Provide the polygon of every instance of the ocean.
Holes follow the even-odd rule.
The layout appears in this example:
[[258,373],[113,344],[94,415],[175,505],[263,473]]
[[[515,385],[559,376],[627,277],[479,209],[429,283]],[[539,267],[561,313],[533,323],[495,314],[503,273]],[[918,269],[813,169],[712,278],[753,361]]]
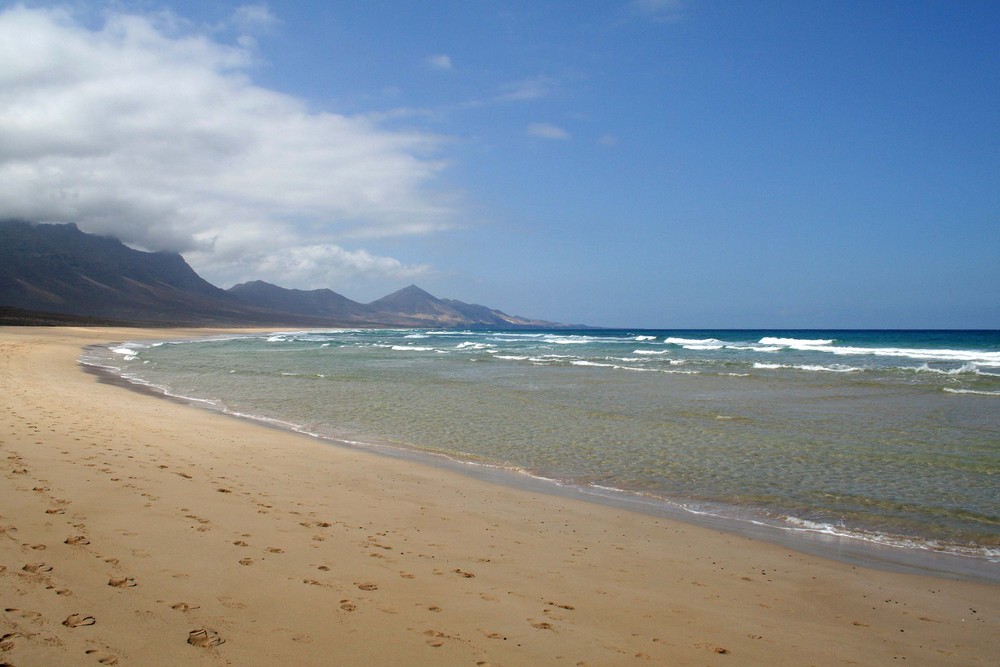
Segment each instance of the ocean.
[[763,525],[791,533],[828,535],[883,547],[961,555],[985,563],[1000,563],[1000,331],[663,331],[659,330],[485,331],[352,329],[226,336],[163,343],[125,342],[87,349],[81,361],[137,384],[237,415],[346,443],[528,477],[555,488],[571,488],[597,500],[624,501],[726,520],[737,526]]

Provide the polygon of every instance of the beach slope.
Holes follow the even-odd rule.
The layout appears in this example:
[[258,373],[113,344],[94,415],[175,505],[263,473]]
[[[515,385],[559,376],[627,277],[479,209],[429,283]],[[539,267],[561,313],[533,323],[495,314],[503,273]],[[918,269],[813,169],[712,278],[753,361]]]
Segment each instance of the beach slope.
[[878,571],[806,555],[775,545],[653,516],[483,482],[451,471],[338,446],[100,382],[76,363],[82,347],[95,342],[198,336],[205,331],[12,327],[0,329],[0,662],[12,665],[317,665],[344,664],[418,665],[849,665],[993,665],[1000,650],[1000,585]]

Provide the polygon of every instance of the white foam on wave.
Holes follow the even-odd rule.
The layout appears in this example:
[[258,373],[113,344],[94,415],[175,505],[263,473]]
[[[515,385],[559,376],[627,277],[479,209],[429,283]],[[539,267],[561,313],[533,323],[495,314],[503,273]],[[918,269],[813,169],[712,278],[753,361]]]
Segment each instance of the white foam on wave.
[[[690,339],[678,337],[669,337],[664,340],[665,343],[684,347],[693,346],[713,346],[713,349],[725,346],[724,342],[714,338],[700,339]],[[692,347],[688,349],[703,349],[700,347]]]
[[969,389],[960,389],[945,387],[942,391],[955,394],[969,394],[973,395],[996,396],[1000,396],[1000,391],[971,390]]
[[769,353],[782,351],[783,347],[775,346],[753,345],[727,345],[726,348],[736,350],[744,350],[758,352],[765,352]]
[[131,361],[137,358],[138,355],[136,349],[127,345],[109,348],[111,352],[122,356],[125,361]]
[[574,345],[587,344],[595,341],[596,340],[590,337],[572,336],[560,336],[550,335],[542,339],[546,342],[562,345]]
[[973,374],[977,375],[995,377],[1000,377],[1000,374],[987,372],[980,369],[978,364],[971,362],[967,362],[959,367],[950,369],[939,369],[930,367],[927,363],[913,369],[918,372],[922,372],[949,375]]
[[832,372],[841,373],[861,371],[865,369],[855,367],[837,364],[828,366],[809,364],[799,364],[795,365],[759,362],[754,362],[753,368],[766,370],[789,369],[818,372]]
[[595,362],[584,360],[575,360],[570,363],[576,366],[585,366],[592,367],[609,368],[617,370],[624,370],[642,372],[648,372],[656,369],[643,368],[639,367],[625,366],[617,364]]
[[654,341],[658,338],[656,336],[642,335],[636,335],[633,340],[638,341]]
[[631,353],[639,355],[647,355],[651,356],[656,355],[662,355],[670,353],[668,350],[635,350]]
[[436,349],[432,347],[409,345],[392,345],[389,349],[396,351],[433,351]]
[[811,348],[817,346],[828,346],[833,344],[833,339],[803,339],[779,337],[763,337],[758,341],[760,345],[800,348]]
[[[1000,352],[996,351],[918,348],[863,347],[828,345],[821,341],[805,345],[799,344],[790,344],[786,347],[813,352],[824,352],[842,356],[874,356],[908,358],[928,361],[962,363],[973,363],[979,365],[993,367],[1000,367]],[[766,339],[761,339],[761,343],[770,340],[796,340],[794,339]]]
[[460,350],[492,350],[496,349],[495,346],[485,343],[470,341],[466,341],[457,345],[455,349]]
[[778,527],[788,530],[819,533],[844,538],[859,540],[876,544],[899,548],[949,553],[959,556],[982,558],[994,562],[1000,561],[1000,549],[993,547],[974,547],[952,544],[945,544],[933,539],[927,540],[905,536],[850,528],[840,524],[813,521],[792,516],[784,516]]

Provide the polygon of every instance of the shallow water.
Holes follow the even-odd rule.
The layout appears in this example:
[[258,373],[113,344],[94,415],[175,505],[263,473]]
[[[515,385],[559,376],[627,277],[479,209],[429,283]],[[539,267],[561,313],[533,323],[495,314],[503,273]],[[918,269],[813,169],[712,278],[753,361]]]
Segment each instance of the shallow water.
[[1000,335],[996,332],[641,331],[485,332],[353,330],[256,335],[152,345],[132,343],[91,350],[84,361],[176,395],[204,399],[228,412],[270,420],[325,437],[443,454],[455,459],[508,469],[607,494],[640,495],[644,502],[668,502],[695,511],[798,530],[847,535],[879,543],[947,551],[1000,562]]

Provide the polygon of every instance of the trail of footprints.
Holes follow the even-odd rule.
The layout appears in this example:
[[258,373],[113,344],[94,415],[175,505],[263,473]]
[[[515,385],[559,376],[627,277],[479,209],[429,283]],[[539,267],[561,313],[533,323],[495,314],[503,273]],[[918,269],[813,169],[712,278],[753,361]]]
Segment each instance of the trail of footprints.
[[[354,614],[364,603],[377,603],[380,584],[374,581],[356,581],[352,584],[361,597],[342,596],[347,584],[343,579],[333,574],[330,566],[322,563],[314,566],[319,574],[301,579],[302,583],[339,592],[337,607],[344,614]],[[71,515],[71,501],[52,496],[46,480],[35,480],[35,485],[27,488],[47,501],[46,515],[53,519],[65,517],[68,525],[75,529],[63,542],[70,547],[90,550],[90,541],[86,534],[84,518]],[[140,495],[149,507],[160,498],[135,485],[143,480],[131,476],[127,481],[117,476],[110,458],[127,455],[107,447],[104,456],[94,455],[83,457],[81,464],[104,475],[109,480]],[[53,565],[41,559],[30,559],[22,567],[23,575],[61,596],[71,596],[73,591],[57,582]],[[365,536],[357,545],[371,557],[384,560],[387,565],[398,562],[393,555],[398,552],[384,530]],[[298,520],[299,526],[313,530],[308,538],[314,548],[320,549],[329,536],[330,529],[342,532],[366,530],[361,526],[352,526],[342,521]],[[573,606],[548,601],[541,611],[541,618],[526,618],[525,623],[539,631],[557,631],[556,625]],[[221,495],[251,501],[259,514],[273,513],[274,508],[265,495],[241,491],[222,477],[216,490]],[[214,628],[197,627],[188,632],[186,644],[199,649],[209,649],[220,646],[227,641]],[[427,645],[433,648],[441,647],[448,641],[469,642],[460,635],[426,627],[411,629],[425,636]],[[72,632],[86,632],[86,628],[99,623],[99,619],[81,610],[66,617],[60,623]],[[30,479],[31,472],[21,456],[8,449],[8,478],[20,481]],[[456,577],[473,582],[477,574],[459,567],[429,569],[430,575]],[[213,528],[210,520],[181,507],[184,517],[193,521],[192,527],[198,532],[208,533]],[[91,648],[86,651],[87,656],[101,664],[117,665],[119,658],[107,650]],[[9,607],[4,610],[8,615],[30,624],[39,622],[42,616],[36,612]],[[108,579],[107,586],[126,590],[140,585],[134,577],[115,575]],[[23,635],[18,629],[0,636],[0,651],[6,652],[12,649]],[[155,469],[194,482],[194,476],[177,465],[158,464]],[[187,602],[165,603],[174,611],[187,615],[200,609],[200,605]],[[251,548],[252,533],[244,533],[230,543],[240,548]],[[15,539],[16,527],[4,525],[0,515],[0,536]],[[230,609],[243,609],[246,604],[226,598],[219,598],[219,602]],[[283,547],[268,546],[257,552],[275,556],[286,553]],[[437,604],[420,604],[429,614],[440,615],[444,611]],[[23,549],[38,553],[45,552],[46,544],[22,544]],[[257,562],[253,556],[244,556],[236,561],[240,566],[251,567]],[[487,639],[507,640],[502,633],[480,630]],[[418,578],[415,573],[398,570],[399,579],[412,581]],[[499,599],[480,589],[479,596],[484,600],[495,602]],[[437,557],[432,553],[419,553],[418,557],[434,562]],[[299,634],[291,639],[298,642],[310,642],[308,635]],[[120,564],[117,558],[103,558],[114,569]],[[38,427],[29,423],[29,428],[38,434]],[[91,451],[98,446],[96,442],[90,442]],[[488,563],[490,559],[482,558],[478,562]],[[156,461],[148,461],[152,469]]]
[[[60,584],[54,565],[42,560],[28,560],[20,569],[23,574],[19,578],[19,584],[39,585],[59,596],[72,596],[72,590]],[[2,609],[9,619],[14,620],[15,631],[6,633],[0,639],[0,651],[5,653],[15,649],[19,639],[30,637],[38,633],[20,629],[21,623],[36,624],[44,622],[41,612],[15,607],[6,607]],[[51,497],[46,480],[36,480],[36,485],[30,488],[31,492],[38,494],[51,505],[44,513],[54,517],[66,514],[66,506],[71,504],[69,500]],[[65,617],[59,624],[73,630],[95,625],[98,620],[92,615],[81,612],[74,612]],[[88,649],[84,652],[101,664],[112,665],[119,663],[116,655],[96,649]],[[65,544],[75,547],[86,547],[91,541],[83,534],[72,534],[64,540]],[[112,577],[107,584],[118,587],[130,587],[136,585],[133,577]],[[21,543],[22,551],[39,553],[47,550],[48,545],[41,543]],[[3,524],[0,528],[0,535],[16,540],[17,526]],[[13,469],[12,474],[28,476],[31,472],[25,467],[21,466]],[[7,459],[21,462],[21,456],[12,453]],[[85,527],[83,523],[74,523],[70,527],[79,530]]]
[[[79,520],[84,518],[67,514],[71,501],[52,496],[47,480],[35,479],[34,486],[24,487],[17,483],[14,489],[36,493],[48,507],[43,512],[53,519],[67,515],[67,525],[75,531],[64,539],[63,543],[73,548],[84,549],[112,567],[117,567],[120,561],[116,558],[103,558],[89,549],[90,539],[84,533],[86,525]],[[13,631],[0,635],[0,653],[5,654],[15,650],[20,641],[38,635],[45,626],[46,620],[40,612],[11,606],[3,608],[3,613],[13,627]],[[17,586],[42,586],[60,596],[72,596],[72,590],[60,584],[55,566],[43,560],[29,560],[21,566]],[[29,479],[32,474],[21,455],[7,447],[7,443],[0,439],[0,447],[6,454],[4,458],[9,466],[6,477],[16,482]],[[186,643],[196,647],[208,648],[220,645],[225,641],[213,628],[201,628],[190,631]],[[74,612],[65,617],[59,624],[73,632],[86,632],[86,628],[98,624],[98,618],[84,612]],[[120,658],[105,649],[89,648],[84,651],[85,655],[102,665],[117,665]],[[139,585],[133,576],[111,576],[106,583],[110,587],[128,589]],[[17,541],[17,527],[6,522],[6,517],[0,515],[0,537]],[[48,549],[48,544],[21,542],[20,547],[24,552],[42,553]],[[182,602],[171,605],[172,609],[183,613],[200,607]],[[98,472],[113,474],[109,461]],[[36,433],[40,430],[31,422],[25,425],[32,432]],[[141,494],[149,500],[156,500],[156,496],[146,493]],[[85,467],[97,467],[96,463],[84,463]],[[96,456],[87,456],[84,461],[93,461]],[[42,641],[55,641],[58,645],[59,639],[49,638]],[[137,488],[131,484],[123,484],[124,488]],[[0,573],[5,573],[7,566],[0,566]],[[121,478],[111,478],[111,481],[120,482]],[[71,452],[62,451],[65,457]],[[45,444],[39,440],[34,444]],[[11,664],[3,660],[2,665]]]

